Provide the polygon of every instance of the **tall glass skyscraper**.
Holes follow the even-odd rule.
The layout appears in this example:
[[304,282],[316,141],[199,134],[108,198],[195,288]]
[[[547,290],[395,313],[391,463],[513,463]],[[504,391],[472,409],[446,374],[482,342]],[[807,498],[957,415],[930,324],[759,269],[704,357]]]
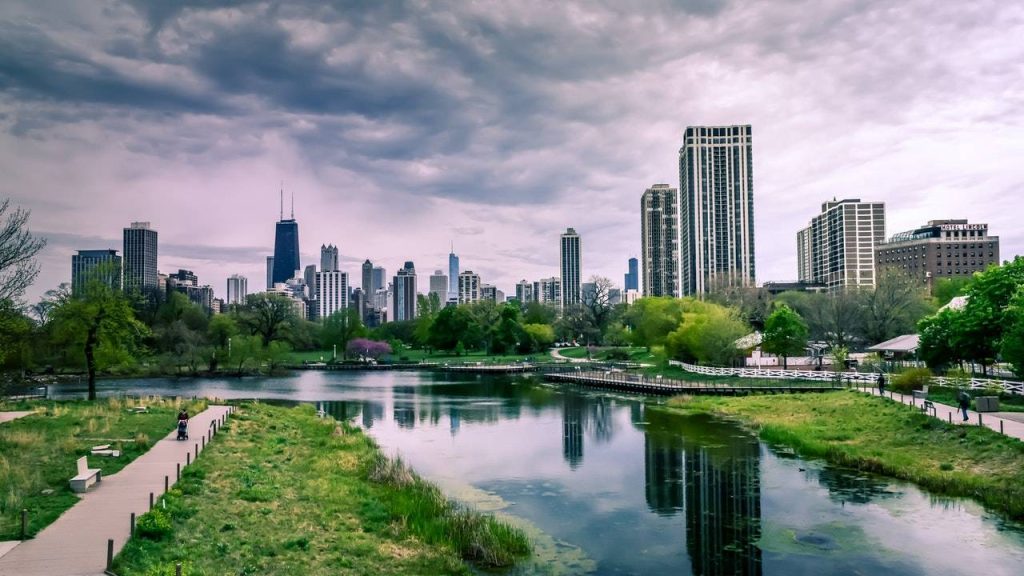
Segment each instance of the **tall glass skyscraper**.
[[560,236],[560,261],[561,283],[561,305],[563,309],[571,305],[579,304],[581,300],[581,244],[580,237],[572,227]]
[[283,199],[282,202],[281,220],[276,223],[275,245],[272,278],[272,284],[283,283],[294,277],[301,268],[299,253],[299,235],[297,222],[294,218],[294,206],[289,219],[283,219]]
[[447,298],[448,302],[459,302],[459,279],[460,269],[459,258],[454,252],[453,245],[449,257],[449,266],[448,279],[449,283],[448,296]]
[[130,227],[123,229],[123,263],[124,267],[123,280],[125,292],[139,292],[158,289],[158,272],[157,268],[158,248],[158,241],[157,232],[150,228],[149,222],[133,222]]
[[644,297],[659,296],[679,297],[678,283],[679,279],[678,268],[679,259],[678,242],[678,190],[666,184],[656,184],[644,192],[641,202],[641,236],[643,267],[643,293]]
[[399,270],[393,280],[393,321],[408,321],[416,318],[416,297],[417,293],[416,280],[416,274],[413,262],[407,260],[403,268]]
[[687,127],[679,154],[680,184],[680,288],[682,296],[703,294],[724,286],[755,286],[753,178],[751,125]]
[[624,290],[632,290],[636,291],[639,290],[638,269],[638,259],[634,257],[628,260],[628,271],[625,275],[624,282]]

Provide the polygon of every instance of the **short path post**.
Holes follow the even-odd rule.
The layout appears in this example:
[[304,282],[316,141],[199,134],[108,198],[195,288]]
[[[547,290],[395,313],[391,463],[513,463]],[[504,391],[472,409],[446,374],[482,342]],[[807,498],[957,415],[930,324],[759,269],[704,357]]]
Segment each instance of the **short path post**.
[[165,475],[164,489],[165,493],[169,491],[169,476]]
[[978,425],[981,426],[983,425],[983,418],[981,412],[977,413],[978,419]]
[[191,452],[187,452],[186,455],[186,466],[190,465],[191,461]]
[[108,539],[107,544],[107,549],[106,570],[111,570],[112,568],[113,555],[114,543],[113,539]]
[[203,449],[205,449],[206,440],[206,436],[204,436],[201,438],[202,444]]
[[198,459],[199,451],[199,443],[195,444],[195,458]]
[[1004,421],[1002,420],[999,421],[1000,427],[1000,434],[1004,434]]
[[182,576],[182,565],[180,562],[176,564],[175,572],[176,576]]
[[27,519],[28,513],[27,509],[22,509],[21,514],[21,540],[25,540],[27,535]]
[[136,513],[132,512],[130,515],[130,535],[133,539],[135,537],[136,519]]
[[176,482],[180,481],[181,473],[181,465],[179,461],[177,464],[176,462]]
[[951,425],[952,421],[952,412],[948,412],[947,414],[948,418],[948,421]]
[[149,496],[149,507],[150,511],[153,508],[154,504],[154,493],[150,491]]

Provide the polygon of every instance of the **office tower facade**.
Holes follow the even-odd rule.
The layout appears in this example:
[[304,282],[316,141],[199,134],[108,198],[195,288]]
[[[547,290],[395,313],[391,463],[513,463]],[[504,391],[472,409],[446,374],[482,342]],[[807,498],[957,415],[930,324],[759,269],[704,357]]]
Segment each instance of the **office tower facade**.
[[158,236],[156,231],[150,228],[150,222],[133,222],[130,227],[123,229],[123,283],[125,292],[141,292],[154,290],[158,288],[157,270],[158,252]]
[[580,237],[573,228],[569,228],[560,236],[560,263],[561,295],[561,305],[563,309],[569,306],[579,304],[581,299],[581,244]]
[[482,284],[480,287],[480,296],[481,300],[499,303],[498,297],[499,291],[494,285],[488,284]]
[[516,298],[522,306],[534,301],[534,283],[524,279],[516,284]]
[[443,306],[446,302],[448,298],[448,294],[450,287],[448,277],[443,270],[438,269],[430,276],[429,287],[429,295],[437,297],[439,304]]
[[562,301],[562,290],[561,279],[556,277],[542,279],[534,283],[534,293],[536,301],[543,304],[555,306],[560,306]]
[[679,154],[680,187],[679,202],[679,275],[680,295],[701,295],[720,287],[734,286],[751,287],[755,285],[753,179],[751,125],[687,127]]
[[416,297],[417,293],[416,282],[416,274],[413,262],[407,260],[403,268],[399,270],[393,280],[392,311],[394,321],[408,321],[416,318]]
[[368,259],[361,265],[361,288],[366,297],[364,299],[360,308],[360,316],[365,325],[370,325],[370,318],[371,312],[374,308],[374,296],[376,289],[373,282],[373,263]]
[[315,265],[311,264],[305,267],[303,275],[303,279],[305,286],[305,292],[303,297],[308,300],[315,300],[317,296],[317,270]]
[[859,199],[845,199],[840,201],[830,201],[822,204],[822,212],[811,220],[809,226],[797,234],[798,263],[801,282],[822,284],[830,291],[858,288],[873,288],[877,281],[875,250],[885,239],[885,207],[883,202],[863,202]]
[[678,190],[666,184],[655,184],[644,192],[641,199],[641,247],[643,267],[643,296],[664,296],[679,297],[679,276],[678,223],[679,219],[678,206]]
[[481,299],[480,288],[481,285],[479,276],[469,269],[460,273],[458,277],[458,294],[457,298],[459,304],[467,304],[479,301]]
[[639,282],[638,259],[634,257],[628,259],[628,270],[624,277],[624,290],[639,290]]
[[298,226],[294,216],[294,197],[291,216],[288,220],[283,218],[283,192],[282,195],[281,220],[277,222],[276,227],[273,267],[272,284],[283,283],[295,276],[301,268],[299,250],[299,235]]
[[452,245],[452,249],[449,255],[449,269],[448,273],[449,281],[449,289],[447,299],[450,302],[459,302],[459,280],[460,268],[459,257],[454,253],[454,249]]
[[273,275],[274,265],[274,257],[269,255],[266,259],[266,289],[269,290],[274,287]]
[[239,305],[245,304],[246,298],[248,293],[247,288],[247,277],[235,274],[227,278],[227,296],[225,302],[228,305],[236,304]]
[[320,268],[322,272],[334,272],[339,270],[338,248],[333,245],[322,245],[321,249]]
[[936,279],[949,278],[971,278],[975,272],[983,271],[991,265],[1000,263],[999,236],[989,236],[988,224],[971,224],[965,219],[952,220],[934,220],[921,227],[893,235],[888,241],[878,245],[876,251],[876,266],[880,269],[898,270],[930,284]]
[[167,288],[168,292],[175,291],[185,295],[193,303],[198,305],[209,314],[213,312],[214,302],[214,290],[208,285],[199,286],[198,277],[190,270],[180,269],[175,273],[168,275],[167,282]]
[[87,286],[90,282],[97,281],[115,290],[120,290],[122,286],[122,258],[114,249],[105,249],[103,250],[79,250],[77,254],[72,255],[72,294],[77,296],[84,294]]
[[317,318],[323,320],[335,313],[347,309],[349,302],[349,281],[347,273],[334,270],[325,272],[321,271],[316,274],[316,298]]
[[388,289],[388,282],[385,267],[373,267],[371,277],[373,291],[381,289]]

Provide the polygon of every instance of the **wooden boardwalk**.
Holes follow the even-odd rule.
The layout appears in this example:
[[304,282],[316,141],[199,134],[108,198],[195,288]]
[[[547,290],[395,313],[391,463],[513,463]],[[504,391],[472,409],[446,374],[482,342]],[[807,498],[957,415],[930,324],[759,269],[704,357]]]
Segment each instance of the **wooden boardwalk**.
[[846,389],[842,383],[818,384],[806,384],[736,385],[728,383],[682,381],[622,372],[604,371],[573,371],[561,373],[545,373],[544,378],[549,381],[568,383],[592,387],[655,395],[675,395],[679,394],[702,395],[735,395],[797,393],[818,393]]

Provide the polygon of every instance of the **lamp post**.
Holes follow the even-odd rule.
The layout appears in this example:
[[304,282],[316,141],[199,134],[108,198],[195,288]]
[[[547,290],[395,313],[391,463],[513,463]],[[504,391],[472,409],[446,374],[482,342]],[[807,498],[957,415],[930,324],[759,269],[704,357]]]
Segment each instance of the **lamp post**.
[[337,346],[335,343],[333,346],[333,360],[336,360],[337,356]]
[[228,354],[229,359],[231,355],[231,349],[232,339],[229,337],[227,341],[228,353]]

